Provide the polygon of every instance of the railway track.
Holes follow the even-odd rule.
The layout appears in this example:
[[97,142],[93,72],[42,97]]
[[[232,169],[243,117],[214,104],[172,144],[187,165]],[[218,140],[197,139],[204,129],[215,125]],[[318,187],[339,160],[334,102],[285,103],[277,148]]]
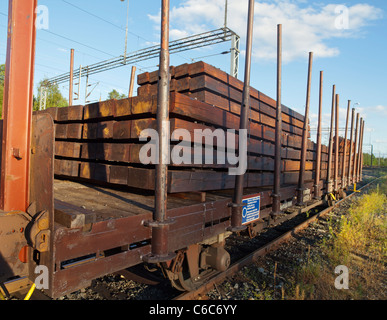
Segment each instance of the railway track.
[[[312,223],[325,216],[345,201],[349,199],[358,193],[364,190],[382,178],[378,177],[367,183],[357,190],[352,192],[342,199],[337,201],[331,207],[326,207],[320,211],[316,212],[311,216],[274,239],[263,245],[254,251],[248,254],[242,258],[236,261],[224,272],[218,273],[195,291],[185,292],[175,297],[173,300],[195,300],[206,299],[206,294],[227,278],[236,274],[244,267],[251,264],[267,254],[275,250],[285,242],[291,239],[296,234],[308,227]],[[303,209],[305,210],[303,211],[318,207],[315,205]]]

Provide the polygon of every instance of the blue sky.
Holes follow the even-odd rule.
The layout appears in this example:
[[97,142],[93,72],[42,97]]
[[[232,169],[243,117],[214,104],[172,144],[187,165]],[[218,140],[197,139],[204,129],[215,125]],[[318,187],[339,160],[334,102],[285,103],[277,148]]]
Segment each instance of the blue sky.
[[[324,70],[324,93],[323,100],[324,126],[328,128],[332,85],[335,84],[340,95],[340,127],[344,127],[347,101],[351,100],[366,121],[365,152],[371,148],[367,145],[371,142],[374,146],[374,152],[384,154],[387,158],[387,59],[387,4],[385,0],[341,1],[268,0],[256,1],[251,86],[274,98],[276,90],[276,63],[275,59],[276,25],[280,22],[283,26],[284,60],[282,86],[282,100],[284,104],[302,113],[305,105],[308,53],[314,51],[311,99],[311,124],[314,128],[317,120],[319,75],[320,70]],[[69,71],[70,48],[75,48],[75,67],[85,66],[123,54],[128,3],[117,0],[40,0],[38,5],[45,5],[48,10],[48,30],[38,30],[37,37],[35,76],[35,85],[44,78],[55,76]],[[171,0],[171,40],[181,37],[219,28],[223,25],[225,0]],[[129,13],[128,53],[154,44],[159,41],[159,26],[160,0],[129,1]],[[89,100],[106,99],[108,92],[115,88],[122,93],[128,92],[131,65],[91,76],[88,83],[96,86]],[[230,68],[230,55],[218,54],[230,49],[230,42],[214,46],[171,55],[171,65],[177,65],[202,60],[228,72]],[[241,36],[241,55],[239,79],[243,79],[245,39],[246,31],[247,0],[229,0],[228,26]],[[5,62],[8,1],[2,0],[0,4],[0,63]],[[138,63],[137,73],[156,70],[159,60],[154,59]],[[60,84],[64,97],[68,96],[68,84]],[[84,80],[80,89],[81,95],[80,104],[84,103]]]

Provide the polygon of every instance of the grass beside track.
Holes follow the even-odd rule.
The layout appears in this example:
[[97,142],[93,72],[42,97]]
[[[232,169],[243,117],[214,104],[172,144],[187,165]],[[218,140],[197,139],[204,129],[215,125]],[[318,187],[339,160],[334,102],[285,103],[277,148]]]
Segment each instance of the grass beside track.
[[[298,268],[295,275],[293,298],[314,299],[385,299],[387,283],[386,278],[387,236],[387,222],[386,218],[387,204],[387,181],[385,177],[380,182],[378,186],[356,199],[346,211],[338,220],[330,220],[328,225],[329,229],[328,236],[323,239],[320,244],[321,255],[314,258]],[[348,270],[348,286],[344,286],[344,269]],[[345,266],[337,269],[337,273],[333,272],[339,266]],[[340,289],[335,288],[335,280],[337,285]]]
[[[325,219],[315,222],[292,240],[274,252],[259,260],[253,265],[243,268],[242,272],[221,284],[214,292],[215,299],[283,300],[346,300],[350,299],[361,300],[366,299],[385,300],[387,296],[386,258],[387,254],[387,222],[386,218],[387,204],[387,179],[384,178],[350,202],[345,202],[338,208],[334,209]],[[345,274],[343,270],[348,270],[348,289],[345,288]],[[385,176],[386,171],[379,174]]]

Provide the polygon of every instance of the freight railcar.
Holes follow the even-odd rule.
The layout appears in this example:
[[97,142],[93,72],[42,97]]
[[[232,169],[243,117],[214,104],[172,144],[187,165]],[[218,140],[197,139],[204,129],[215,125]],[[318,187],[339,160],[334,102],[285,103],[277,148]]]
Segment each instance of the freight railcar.
[[[54,299],[89,285],[93,279],[140,264],[156,265],[178,290],[193,290],[214,273],[226,270],[230,263],[230,256],[224,247],[227,237],[234,232],[248,232],[253,237],[273,219],[285,219],[287,208],[314,205],[344,196],[344,189],[360,180],[362,135],[365,123],[357,117],[355,129],[353,110],[350,139],[340,137],[332,131],[329,147],[312,142],[309,136],[308,118],[283,105],[279,114],[276,101],[247,85],[213,66],[200,62],[173,67],[165,66],[167,85],[163,86],[168,125],[160,125],[160,71],[138,75],[138,95],[130,98],[31,112],[32,77],[26,75],[25,68],[33,69],[34,32],[26,38],[24,27],[34,31],[34,25],[15,24],[9,39],[15,46],[8,50],[4,123],[0,121],[2,137],[2,158],[0,232],[0,281],[3,291],[16,291],[35,283]],[[34,2],[13,1],[20,17],[12,16],[11,20],[26,16],[32,11]],[[241,128],[241,115],[247,91],[249,103],[246,128]],[[234,199],[238,178],[242,192],[241,204]],[[333,93],[332,111],[338,110],[338,97]],[[272,191],[278,177],[279,194]],[[159,203],[161,189],[168,198]],[[165,170],[160,172],[159,159]]]

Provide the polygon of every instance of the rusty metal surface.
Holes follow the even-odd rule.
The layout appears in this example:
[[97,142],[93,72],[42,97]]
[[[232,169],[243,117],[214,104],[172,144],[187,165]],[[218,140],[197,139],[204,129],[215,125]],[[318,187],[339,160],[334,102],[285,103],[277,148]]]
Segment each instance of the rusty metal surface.
[[168,161],[167,157],[169,153],[168,146],[168,142],[170,138],[170,133],[168,132],[169,110],[170,73],[169,66],[170,62],[169,43],[169,24],[170,4],[170,0],[162,0],[161,13],[161,38],[159,64],[158,88],[156,120],[157,120],[157,130],[159,138],[158,149],[158,161],[155,167],[155,203],[153,215],[153,221],[148,221],[147,226],[152,228],[152,238],[151,253],[143,257],[143,260],[149,263],[155,263],[168,261],[175,256],[175,252],[168,252],[168,237],[169,225],[175,222],[167,217],[167,199],[168,171]]
[[356,118],[355,137],[354,148],[353,165],[353,169],[352,182],[355,183],[357,182],[357,164],[358,166],[357,159],[357,148],[358,140],[359,122],[359,113],[356,114]]
[[349,155],[349,159],[348,178],[348,185],[351,185],[353,181],[352,168],[353,168],[352,163],[353,144],[353,140],[354,124],[355,114],[355,110],[353,107],[352,110],[351,122],[350,137],[350,142]]
[[274,175],[273,198],[272,211],[273,215],[278,215],[280,212],[280,202],[281,198],[280,194],[281,174],[281,158],[282,136],[282,115],[281,96],[282,74],[282,26],[280,23],[277,27],[277,88],[276,111],[275,144],[275,154]]
[[358,183],[361,179],[361,175],[360,177],[361,172],[362,162],[362,143],[363,139],[364,121],[362,117],[360,120],[360,127],[359,140],[358,153],[358,157],[357,164],[358,162],[357,173],[357,181]]
[[23,247],[27,245],[24,233],[29,222],[29,220],[23,212],[0,212],[0,283],[4,282],[10,278],[16,276],[26,276],[28,273],[28,264],[20,261],[19,254]]
[[339,190],[338,188],[339,168],[339,96],[340,95],[336,94],[336,98],[335,119],[335,144],[334,142],[335,147],[335,151],[334,170],[334,190],[336,194]]
[[308,76],[307,85],[306,103],[305,110],[305,114],[304,118],[305,118],[303,129],[302,139],[301,154],[301,160],[300,165],[298,185],[297,192],[297,205],[303,205],[303,196],[305,188],[304,184],[305,182],[305,171],[306,157],[307,149],[308,129],[310,98],[311,82],[312,74],[313,52],[310,52],[309,55]]
[[360,164],[361,162],[360,169],[360,181],[364,180],[362,179],[363,175],[362,173],[363,169],[363,147],[364,137],[364,133],[365,121],[363,120],[362,132],[361,143],[361,159]]
[[54,194],[53,190],[54,174],[54,126],[52,117],[47,112],[33,115],[32,122],[30,176],[30,205],[27,211],[32,218],[26,236],[30,243],[29,244],[36,250],[40,252],[38,261],[34,262],[34,251],[30,249],[30,255],[29,278],[34,280],[36,276],[35,271],[36,263],[47,267],[51,276],[54,269],[52,254],[54,250],[52,236],[54,229]]
[[[49,267],[51,259],[50,252],[52,249],[52,244],[49,240],[53,224],[53,146],[54,137],[53,122],[49,115],[34,115],[32,123],[31,148],[31,154],[30,165],[31,169],[30,182],[30,193],[29,198],[31,203],[26,212],[18,211],[2,212],[0,218],[0,264],[1,282],[12,276],[28,276],[31,280],[36,276],[34,272],[33,253],[33,247],[40,250],[40,263]],[[29,248],[22,251],[22,248]]]
[[326,183],[327,193],[330,193],[332,190],[332,174],[331,176],[332,170],[332,164],[333,144],[333,129],[334,125],[335,107],[335,101],[336,93],[335,95],[336,88],[335,84],[334,86],[333,84],[332,90],[332,94],[331,115],[330,128],[329,141],[328,162]]
[[29,205],[29,172],[30,150],[31,123],[33,99],[34,56],[35,52],[35,9],[37,5],[37,0],[9,0],[8,36],[4,92],[3,115],[4,121],[3,132],[0,204],[0,208],[5,211],[26,210]]
[[350,106],[351,102],[352,101],[348,100],[347,112],[346,117],[345,136],[344,141],[343,160],[342,171],[342,175],[341,182],[342,180],[342,185],[341,185],[343,189],[348,185],[348,177],[346,173],[346,169],[347,143],[347,139],[348,125],[350,113]]
[[321,171],[321,146],[322,116],[322,108],[323,86],[323,71],[320,71],[319,97],[319,107],[318,118],[317,139],[316,164],[315,175],[314,194],[314,198],[317,199],[321,198],[320,190],[319,188]]
[[30,189],[30,203],[34,205],[34,209],[36,213],[45,210],[50,213],[50,225],[53,226],[54,220],[53,214],[54,206],[54,196],[53,192],[54,174],[54,126],[52,118],[48,113],[41,113],[33,116],[32,123],[31,155]]
[[[240,115],[240,122],[239,129],[247,130],[250,103],[250,82],[251,66],[252,44],[253,32],[254,10],[254,0],[249,0],[247,32],[245,68],[241,110]],[[244,178],[244,174],[240,174],[235,177],[235,184],[232,209],[232,231],[239,231],[245,228],[242,224],[242,201]],[[246,163],[247,159],[247,149],[246,152],[239,152],[239,163],[242,164]]]

